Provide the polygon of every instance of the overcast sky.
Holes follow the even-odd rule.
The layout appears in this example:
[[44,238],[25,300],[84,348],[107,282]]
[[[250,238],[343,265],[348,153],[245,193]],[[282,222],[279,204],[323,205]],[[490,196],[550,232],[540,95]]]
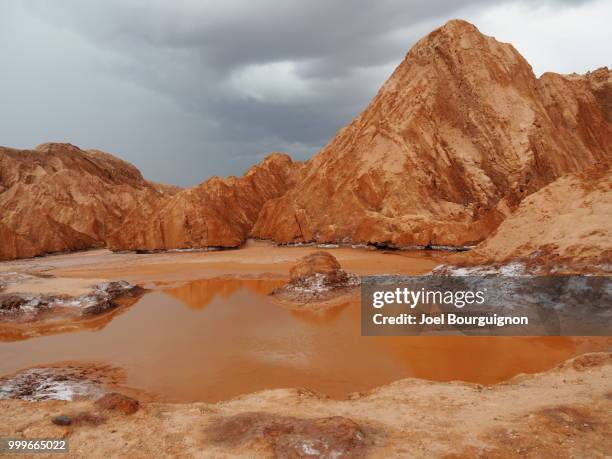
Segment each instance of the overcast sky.
[[481,0],[414,1],[410,0],[217,0],[0,0],[0,145],[29,148],[46,141],[70,142],[84,148],[101,148],[135,164],[148,179],[182,185],[194,185],[213,175],[239,175],[271,151],[286,151],[298,160],[310,157],[363,108],[416,40],[451,18],[464,18],[499,40],[513,43],[532,65],[537,76],[546,71],[582,73],[601,66],[612,66],[612,0],[558,0],[493,2]]

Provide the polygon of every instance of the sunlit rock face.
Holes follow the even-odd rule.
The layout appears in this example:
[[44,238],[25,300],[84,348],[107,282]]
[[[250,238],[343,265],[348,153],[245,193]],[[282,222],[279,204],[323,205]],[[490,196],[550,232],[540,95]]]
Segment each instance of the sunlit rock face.
[[267,157],[259,164],[252,167],[241,177],[218,178],[214,177],[193,188],[186,189],[166,200],[160,200],[156,206],[133,213],[109,239],[109,247],[113,250],[135,250],[150,251],[174,249],[195,249],[211,247],[236,247],[241,245],[246,239],[265,202],[282,195],[294,184],[301,165],[292,161],[287,154],[273,153]]
[[605,167],[612,154],[612,126],[610,122],[610,71],[604,68],[583,76],[546,73],[538,80],[527,62],[512,46],[483,35],[470,23],[454,20],[429,34],[415,45],[364,111],[336,135],[326,147],[305,164],[301,180],[286,194],[265,204],[252,232],[257,237],[270,238],[280,243],[307,242],[346,242],[396,246],[462,246],[477,243],[492,233],[506,216],[522,199],[563,175],[590,167]]
[[8,259],[37,256],[42,254],[105,246],[106,237],[114,231],[133,210],[147,208],[165,195],[174,193],[172,188],[146,181],[134,166],[109,154],[95,150],[84,151],[70,144],[51,143],[42,145],[33,150],[19,150],[0,147],[0,255],[0,259]]

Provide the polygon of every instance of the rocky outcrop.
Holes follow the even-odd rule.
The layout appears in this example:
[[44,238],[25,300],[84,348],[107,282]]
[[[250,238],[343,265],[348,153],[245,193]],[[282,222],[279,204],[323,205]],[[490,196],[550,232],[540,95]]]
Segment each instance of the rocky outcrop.
[[[9,282],[4,292],[2,290],[2,279],[0,279],[0,342],[10,342],[29,339],[33,337],[47,336],[77,330],[97,331],[102,329],[121,313],[126,311],[141,298],[145,291],[142,287],[123,281],[102,282],[82,289],[83,293],[63,293],[40,287],[45,284],[37,284],[32,275],[16,274]],[[49,279],[48,287],[56,279]]]
[[72,321],[96,316],[112,310],[120,306],[120,300],[129,298],[135,300],[141,297],[144,292],[143,288],[125,281],[119,281],[107,282],[92,286],[91,291],[86,294],[76,296],[49,294],[10,293],[0,293],[0,324],[7,322],[14,323],[39,322],[47,320],[53,322],[64,321]]
[[104,246],[107,236],[118,227],[127,215],[136,209],[145,209],[165,196],[173,193],[172,188],[147,182],[134,166],[111,155],[97,150],[84,151],[71,144],[42,144],[34,150],[19,150],[0,147],[0,259],[10,259],[36,256],[47,253],[77,250]]
[[516,210],[502,223],[494,234],[469,253],[457,257],[455,264],[459,266],[486,266],[519,265],[530,271],[559,272],[612,272],[612,228],[610,224],[612,213],[612,170],[604,171],[591,171],[564,176],[525,199]]
[[332,286],[345,283],[348,279],[348,275],[341,269],[341,265],[334,256],[327,252],[323,251],[317,251],[304,257],[294,266],[290,269],[290,283],[299,284],[308,283],[309,279],[319,276],[323,284]]
[[344,271],[335,257],[326,251],[318,251],[302,257],[290,271],[290,279],[287,284],[274,290],[271,294],[274,298],[281,301],[303,305],[307,303],[319,303],[331,300],[350,292],[352,288],[359,285],[359,278]]
[[490,235],[505,217],[522,199],[563,175],[590,167],[605,167],[612,155],[612,126],[609,121],[610,71],[604,68],[585,76],[546,74],[537,80],[528,63],[512,46],[483,35],[470,23],[455,20],[434,31],[415,45],[369,105],[356,119],[338,133],[325,148],[305,164],[302,179],[286,194],[265,204],[252,232],[253,236],[273,239],[280,243],[307,242],[347,242],[397,246],[470,245]]
[[195,249],[209,247],[238,247],[245,241],[264,203],[283,194],[294,184],[296,175],[300,165],[293,162],[287,154],[273,153],[257,165],[252,167],[241,178],[231,177],[224,179],[214,177],[193,188],[186,189],[166,200],[160,201],[157,206],[135,212],[109,237],[108,244],[112,250],[134,250],[151,251],[173,249]]

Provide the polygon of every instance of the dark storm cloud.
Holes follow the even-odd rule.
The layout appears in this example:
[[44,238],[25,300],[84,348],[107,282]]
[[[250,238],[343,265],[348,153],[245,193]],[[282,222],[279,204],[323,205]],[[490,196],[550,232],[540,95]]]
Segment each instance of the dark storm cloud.
[[[64,0],[55,3],[43,0],[4,0],[0,7],[7,23],[0,30],[0,51],[12,70],[0,76],[0,96],[19,107],[17,116],[0,125],[0,144],[13,143],[20,147],[47,140],[65,140],[91,147],[105,148],[135,163],[150,178],[192,185],[212,174],[239,174],[271,150],[287,150],[295,157],[305,159],[326,143],[333,133],[361,110],[412,45],[419,38],[451,17],[475,18],[492,8],[517,5],[525,8],[526,3],[477,0],[412,1],[402,0],[217,1],[108,0],[104,1]],[[559,10],[580,6],[584,1],[551,1],[529,2],[529,7]]]

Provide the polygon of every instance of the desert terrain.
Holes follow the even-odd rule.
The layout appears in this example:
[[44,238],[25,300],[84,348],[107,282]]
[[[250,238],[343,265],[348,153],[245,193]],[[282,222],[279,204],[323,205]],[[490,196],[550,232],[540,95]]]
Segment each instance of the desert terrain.
[[[341,401],[328,399],[308,390],[280,389],[251,394],[216,404],[199,403],[179,404],[147,403],[134,414],[126,415],[118,411],[104,412],[88,401],[75,402],[47,401],[34,403],[25,401],[0,401],[3,415],[11,423],[3,423],[0,434],[33,437],[70,438],[71,454],[77,457],[104,457],[120,455],[134,457],[168,456],[203,457],[524,457],[606,457],[609,453],[611,389],[610,382],[612,365],[609,353],[583,355],[547,372],[531,376],[519,376],[507,382],[491,386],[462,383],[434,383],[422,380],[406,379]],[[52,425],[51,418],[63,414],[82,420],[70,426]]]
[[[106,361],[94,362],[60,346],[57,360],[53,360],[56,344],[49,342],[40,358],[35,349],[22,356],[13,355],[0,386],[5,395],[1,402],[4,421],[0,436],[68,438],[73,456],[128,456],[175,455],[193,457],[311,456],[324,457],[425,457],[535,456],[568,457],[586,452],[603,457],[607,450],[601,441],[610,431],[610,338],[530,338],[416,337],[414,341],[390,341],[375,351],[392,356],[398,351],[403,362],[411,360],[414,374],[426,379],[403,378],[395,382],[365,376],[377,366],[355,341],[350,352],[358,352],[365,368],[359,383],[324,385],[300,376],[290,379],[268,366],[241,364],[243,371],[253,370],[265,387],[280,387],[272,390],[251,390],[258,387],[235,379],[217,383],[197,379],[169,393],[150,379],[177,378],[174,369],[194,367],[194,355],[187,356],[185,366],[151,370],[139,367],[121,368],[111,349]],[[266,241],[250,241],[238,250],[136,254],[98,250],[20,260],[2,263],[0,278],[13,280],[18,273],[26,277],[7,284],[4,291],[82,295],[94,284],[123,280],[148,289],[143,300],[161,291],[181,299],[181,308],[205,312],[217,294],[225,298],[219,306],[226,308],[239,279],[269,294],[272,286],[284,285],[298,260],[321,249],[313,246],[277,247]],[[387,251],[347,247],[326,247],[347,272],[363,275],[387,272],[420,275],[445,262],[450,254],[432,251]],[[132,300],[96,317],[49,324],[3,324],[0,333],[5,347],[12,343],[31,342],[46,336],[78,335],[112,327],[129,308],[136,308]],[[103,409],[94,401],[106,393],[119,393],[140,404],[136,413],[126,414],[119,408]],[[154,321],[153,303],[138,311],[145,316],[130,327],[133,348],[143,346],[142,357],[148,352],[149,340],[137,330],[140,320]],[[348,306],[337,303],[318,311],[302,311],[303,320],[325,323]],[[357,370],[341,362],[352,355],[325,351],[343,373]],[[407,344],[427,348],[426,352],[405,353]],[[279,364],[284,373],[300,368],[292,362]],[[70,418],[70,425],[53,424],[58,415]],[[344,301],[359,302],[357,292],[343,296]],[[300,355],[289,346],[283,346],[293,360]],[[325,369],[327,379],[339,378],[331,369]],[[230,342],[216,337],[217,342],[232,349]],[[256,306],[243,297],[244,307]],[[189,328],[180,326],[183,334],[190,334]],[[133,377],[140,370],[144,377]]]
[[612,428],[611,337],[541,337],[366,337],[359,330],[359,278],[371,275],[609,275],[612,270],[612,125],[611,121],[612,73],[606,66],[583,75],[535,74],[514,46],[484,35],[468,22],[452,20],[417,42],[365,110],[308,161],[298,163],[285,153],[273,153],[239,177],[209,178],[193,188],[182,188],[147,181],[136,167],[110,154],[65,143],[47,143],[30,150],[0,149],[0,437],[67,438],[72,457],[609,457]]

